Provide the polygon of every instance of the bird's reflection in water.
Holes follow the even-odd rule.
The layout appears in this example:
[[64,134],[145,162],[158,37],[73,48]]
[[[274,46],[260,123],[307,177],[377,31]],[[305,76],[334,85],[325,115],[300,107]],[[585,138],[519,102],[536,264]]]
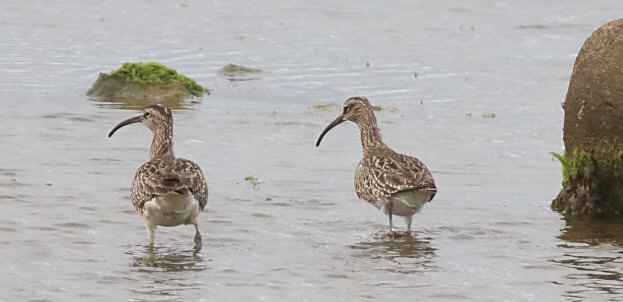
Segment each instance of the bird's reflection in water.
[[185,301],[193,297],[197,298],[201,296],[204,283],[199,272],[209,269],[207,264],[209,261],[204,260],[203,256],[193,249],[185,249],[175,246],[166,247],[133,246],[125,253],[132,258],[129,264],[130,272],[125,277],[132,286],[128,289],[131,295],[131,301]]
[[152,272],[156,271],[161,272],[200,271],[206,270],[207,266],[205,261],[199,252],[193,249],[180,249],[176,247],[160,247],[140,246],[133,249],[125,253],[133,257],[130,265],[135,271],[144,272]]
[[562,256],[552,261],[558,264],[573,269],[573,273],[566,276],[565,280],[559,281],[564,285],[570,285],[571,289],[566,292],[567,299],[592,300],[596,298],[607,300],[623,295],[623,221],[619,218],[604,218],[566,217],[565,226],[558,237],[564,241],[558,246],[563,250]]
[[416,233],[402,233],[396,237],[390,236],[386,233],[380,233],[375,235],[369,240],[349,246],[357,252],[357,256],[375,259],[384,259],[399,265],[386,267],[386,270],[403,273],[407,273],[421,271],[429,271],[434,268],[433,263],[436,250],[431,243],[432,239]]

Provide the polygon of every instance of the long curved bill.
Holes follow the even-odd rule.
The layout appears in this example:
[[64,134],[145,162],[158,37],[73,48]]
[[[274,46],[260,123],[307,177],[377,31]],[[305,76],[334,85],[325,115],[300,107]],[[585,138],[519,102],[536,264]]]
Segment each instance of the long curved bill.
[[121,122],[112,129],[108,135],[108,137],[110,137],[119,129],[127,125],[135,123],[138,123],[142,121],[143,117],[142,115],[134,117],[125,120]]
[[316,143],[316,147],[318,147],[321,141],[327,132],[336,126],[340,124],[346,120],[343,117],[343,115],[340,115],[332,122],[325,128],[319,137]]

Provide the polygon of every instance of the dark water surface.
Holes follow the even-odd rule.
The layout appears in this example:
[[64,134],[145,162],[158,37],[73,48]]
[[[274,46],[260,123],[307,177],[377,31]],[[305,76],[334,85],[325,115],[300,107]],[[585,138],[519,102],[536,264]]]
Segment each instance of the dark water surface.
[[[456,1],[332,2],[162,1],[38,2],[5,2],[0,11],[0,139],[2,154],[0,158],[0,296],[7,301],[363,301],[461,301],[583,301],[623,300],[623,229],[617,222],[566,221],[548,207],[561,185],[560,167],[548,152],[562,150],[562,103],[575,57],[585,38],[601,24],[621,16],[619,1]],[[200,163],[211,187],[208,210],[199,217],[205,245],[200,253],[192,251],[193,226],[159,229],[156,248],[149,249],[143,223],[129,203],[129,187],[136,168],[147,159],[150,135],[143,126],[126,127],[111,139],[105,135],[118,122],[139,112],[122,106],[91,101],[84,94],[100,72],[115,69],[124,61],[158,61],[193,77],[213,91],[211,96],[187,102],[174,113],[176,154]],[[349,123],[332,130],[319,149],[313,146],[319,132],[340,112],[339,104],[353,95],[364,95],[383,109],[377,114],[386,142],[399,151],[418,156],[431,168],[441,192],[414,220],[412,235],[394,239],[386,237],[387,220],[379,211],[355,198],[352,175],[361,154],[357,128]],[[232,80],[216,72],[228,62],[263,69],[264,73]],[[252,175],[262,182],[256,190],[243,179]],[[327,103],[339,105],[321,109],[314,105]]]

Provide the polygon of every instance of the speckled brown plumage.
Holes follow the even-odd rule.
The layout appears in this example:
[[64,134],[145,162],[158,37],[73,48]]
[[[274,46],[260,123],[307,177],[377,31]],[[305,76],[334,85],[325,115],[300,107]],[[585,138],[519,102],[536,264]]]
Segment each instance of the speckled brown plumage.
[[393,150],[383,142],[372,107],[367,99],[363,97],[353,97],[346,101],[341,115],[325,128],[318,139],[317,147],[326,133],[332,128],[345,121],[353,121],[360,129],[363,157],[356,170],[355,177],[355,190],[358,197],[374,205],[389,216],[390,232],[393,232],[392,215],[404,216],[409,231],[410,229],[412,216],[419,211],[423,204],[432,200],[437,191],[433,177],[424,163],[417,158],[402,154]]
[[174,226],[182,224],[194,224],[196,230],[195,239],[196,247],[201,248],[201,236],[198,228],[197,217],[198,213],[204,209],[208,200],[208,187],[200,167],[192,161],[175,157],[173,149],[173,118],[171,110],[165,106],[158,104],[146,107],[145,114],[122,121],[109,133],[109,137],[121,127],[134,123],[142,123],[154,133],[150,151],[150,160],[139,167],[133,179],[131,191],[132,203],[134,207],[144,218],[150,240],[150,244],[154,244],[155,231],[157,226]]
[[207,203],[208,199],[207,185],[200,168],[196,163],[182,158],[168,159],[154,158],[139,167],[132,183],[131,195],[134,208],[142,214],[145,202],[159,196],[170,194],[181,194],[185,190],[189,190],[194,197],[199,202],[200,210],[204,209]]
[[374,152],[368,152],[360,162],[355,175],[355,187],[358,198],[370,201],[385,199],[398,192],[410,190],[414,190],[427,191],[432,193],[431,200],[436,190],[434,180],[431,174],[423,162],[416,158],[398,153],[386,146],[386,148],[380,148]]

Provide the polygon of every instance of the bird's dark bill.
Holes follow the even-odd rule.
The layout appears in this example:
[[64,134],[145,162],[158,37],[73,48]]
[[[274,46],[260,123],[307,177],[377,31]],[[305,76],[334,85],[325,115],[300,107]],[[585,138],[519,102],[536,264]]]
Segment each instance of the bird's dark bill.
[[110,137],[120,128],[130,124],[137,123],[141,122],[143,118],[141,114],[140,116],[133,117],[125,120],[121,122],[112,129],[109,134],[108,137]]
[[325,128],[319,137],[316,143],[316,147],[318,147],[322,139],[326,133],[334,127],[340,124],[345,121],[342,115],[340,115],[332,122]]

